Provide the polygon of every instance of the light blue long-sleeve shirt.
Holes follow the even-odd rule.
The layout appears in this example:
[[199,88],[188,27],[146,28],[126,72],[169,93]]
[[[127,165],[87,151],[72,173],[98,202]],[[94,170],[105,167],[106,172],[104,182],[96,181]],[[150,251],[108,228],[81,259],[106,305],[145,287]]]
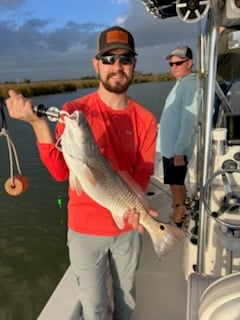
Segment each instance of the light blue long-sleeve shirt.
[[199,93],[197,83],[197,79],[194,74],[190,74],[177,81],[167,97],[163,111],[160,120],[160,126],[158,134],[157,151],[160,151],[162,155],[167,158],[171,158],[175,155],[186,155],[189,161],[191,159],[196,139],[197,117],[198,101]]

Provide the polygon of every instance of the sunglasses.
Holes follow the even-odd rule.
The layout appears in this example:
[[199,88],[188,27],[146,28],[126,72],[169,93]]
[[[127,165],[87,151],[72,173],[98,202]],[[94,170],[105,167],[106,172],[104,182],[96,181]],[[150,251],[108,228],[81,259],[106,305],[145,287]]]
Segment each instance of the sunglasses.
[[118,58],[120,63],[120,64],[125,65],[132,65],[135,59],[136,58],[132,55],[126,54],[109,54],[107,55],[100,55],[96,57],[97,59],[102,61],[103,64],[110,65],[114,65],[115,61],[116,62]]
[[179,66],[188,61],[188,59],[186,60],[173,62],[169,62],[169,64],[171,67],[175,65],[178,66]]

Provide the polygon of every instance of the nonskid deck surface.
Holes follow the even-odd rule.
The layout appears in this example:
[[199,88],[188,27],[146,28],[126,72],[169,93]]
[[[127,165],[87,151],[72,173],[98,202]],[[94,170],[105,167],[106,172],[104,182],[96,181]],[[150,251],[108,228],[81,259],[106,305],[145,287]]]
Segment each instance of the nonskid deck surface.
[[153,249],[151,241],[146,232],[143,236],[143,247],[141,255],[140,264],[137,276],[137,306],[132,320],[144,320],[148,319],[153,320],[185,320],[186,314],[187,284],[184,276],[183,261],[183,246],[184,240],[177,244],[175,248],[169,254],[164,261],[159,261]]
[[[142,236],[143,241],[139,269],[137,273],[137,305],[132,320],[144,320],[148,319],[153,320],[185,320],[186,315],[187,283],[185,279],[184,272],[183,257],[184,239],[179,242],[167,256],[164,261],[160,261],[156,255],[153,248],[152,242],[146,231]],[[168,189],[163,185],[159,184],[157,185],[150,186],[151,190],[155,188],[155,195],[150,199],[151,207],[160,213],[159,220],[167,223],[171,214],[171,196]]]

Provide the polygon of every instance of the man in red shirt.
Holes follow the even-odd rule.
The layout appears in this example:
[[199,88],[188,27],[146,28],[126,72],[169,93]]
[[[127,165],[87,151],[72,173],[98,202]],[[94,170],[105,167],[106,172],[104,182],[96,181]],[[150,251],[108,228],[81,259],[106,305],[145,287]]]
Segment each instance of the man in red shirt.
[[[101,152],[111,163],[116,171],[124,171],[145,190],[153,173],[155,153],[156,129],[156,121],[154,116],[137,102],[127,95],[127,90],[132,81],[136,62],[136,55],[134,41],[131,33],[122,28],[117,26],[104,30],[98,37],[96,55],[92,62],[99,79],[99,85],[98,90],[85,96],[64,104],[62,109],[71,114],[75,110],[83,110]],[[106,320],[108,316],[108,303],[106,281],[109,268],[113,279],[114,320],[129,320],[135,307],[135,274],[138,263],[140,251],[140,236],[137,230],[138,224],[137,215],[130,214],[130,219],[126,219],[124,229],[120,230],[115,224],[109,211],[95,202],[83,192],[79,195],[69,187],[68,220],[68,245],[71,266],[75,276],[79,299],[82,305],[82,315],[84,320]],[[32,110],[32,102],[10,89],[9,96],[6,102],[10,115],[31,124],[36,136],[39,153],[42,161],[54,178],[59,181],[65,181],[70,174],[61,152],[55,148],[56,141],[63,131],[65,124],[57,123],[55,136],[53,136],[46,120],[35,115]]]

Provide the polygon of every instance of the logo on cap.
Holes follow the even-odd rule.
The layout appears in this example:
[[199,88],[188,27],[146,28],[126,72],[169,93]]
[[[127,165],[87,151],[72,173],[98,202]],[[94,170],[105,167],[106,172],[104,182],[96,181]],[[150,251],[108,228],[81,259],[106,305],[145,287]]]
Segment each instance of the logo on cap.
[[121,42],[128,43],[128,34],[126,32],[122,31],[109,31],[106,35],[106,43]]

